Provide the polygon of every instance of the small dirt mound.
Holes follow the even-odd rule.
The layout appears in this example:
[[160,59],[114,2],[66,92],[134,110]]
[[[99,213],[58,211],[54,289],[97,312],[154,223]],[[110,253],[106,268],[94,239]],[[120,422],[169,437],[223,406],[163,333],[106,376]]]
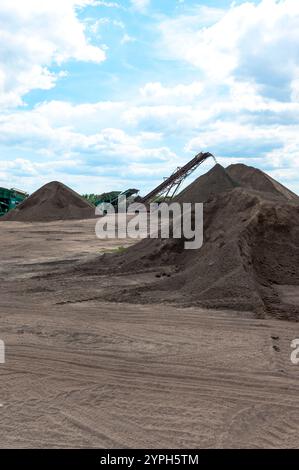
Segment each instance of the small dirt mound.
[[16,208],[1,218],[1,221],[9,221],[32,222],[38,221],[45,222],[57,220],[83,219],[95,217],[95,208],[77,193],[62,183],[54,181],[45,185],[34,193]]

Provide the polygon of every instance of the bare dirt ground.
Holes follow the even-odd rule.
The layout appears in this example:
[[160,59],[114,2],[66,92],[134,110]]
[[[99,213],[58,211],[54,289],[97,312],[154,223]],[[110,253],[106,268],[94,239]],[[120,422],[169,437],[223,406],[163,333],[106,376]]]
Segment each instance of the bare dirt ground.
[[[60,284],[46,283],[47,274],[100,252],[117,249],[119,245],[127,246],[131,241],[98,241],[94,234],[94,220],[27,224],[12,222],[0,223],[0,338],[6,343],[6,365],[0,365],[0,448],[104,447],[219,448],[254,447],[258,448],[299,447],[299,366],[291,365],[291,340],[299,336],[299,324],[274,320],[256,320],[251,313],[217,311],[161,305],[133,305],[125,303],[106,303],[96,300],[96,291],[105,288],[105,283],[139,283],[140,277],[104,279],[99,286],[93,277],[74,282],[71,292],[71,278]],[[65,297],[74,301],[66,303]]]

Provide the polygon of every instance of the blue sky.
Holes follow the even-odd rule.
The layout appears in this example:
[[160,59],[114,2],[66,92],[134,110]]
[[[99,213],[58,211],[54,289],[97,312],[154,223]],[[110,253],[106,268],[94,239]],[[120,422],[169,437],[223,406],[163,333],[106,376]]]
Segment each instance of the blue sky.
[[[50,180],[60,180],[82,193],[125,189],[131,186],[147,191],[200,151],[211,151],[222,165],[239,162],[260,167],[299,194],[299,0],[228,1],[224,0],[102,0],[0,0],[0,186],[19,187],[31,192]],[[212,160],[195,173],[194,177],[213,166]]]

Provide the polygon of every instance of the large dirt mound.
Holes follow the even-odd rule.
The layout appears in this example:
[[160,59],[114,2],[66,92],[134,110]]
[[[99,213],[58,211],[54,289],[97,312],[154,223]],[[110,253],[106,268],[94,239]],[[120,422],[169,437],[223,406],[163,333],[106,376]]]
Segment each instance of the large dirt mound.
[[299,294],[299,205],[295,199],[291,201],[275,194],[239,187],[228,190],[226,173],[217,166],[209,174],[208,180],[217,180],[225,190],[210,197],[204,205],[204,244],[200,250],[184,250],[184,239],[146,239],[121,254],[106,254],[88,265],[80,268],[92,274],[133,273],[157,273],[153,281],[137,287],[128,288],[124,291],[118,288],[111,293],[105,292],[106,299],[135,302],[172,301],[187,305],[195,304],[206,307],[253,311],[260,315],[270,314],[277,317],[299,319],[299,304],[289,299],[283,292],[291,291]]
[[233,164],[226,168],[226,172],[235,182],[241,186],[246,188],[270,193],[274,195],[279,196],[291,201],[299,201],[299,199],[297,195],[262,171],[253,167],[242,164]]
[[231,178],[231,177],[226,171],[220,164],[216,164],[210,171],[203,175],[198,178],[185,189],[177,196],[176,201],[181,203],[192,202],[203,202],[207,200],[216,194],[226,191],[228,191],[240,185]]
[[216,164],[210,171],[198,178],[185,189],[176,197],[176,201],[181,202],[204,202],[210,199],[216,195],[233,189],[237,187],[241,187],[252,190],[268,193],[267,196],[270,197],[282,198],[289,201],[299,202],[299,198],[297,195],[262,171],[253,167],[242,164],[235,164],[231,165],[225,169],[220,164]]
[[44,221],[42,222],[57,220],[80,219],[95,217],[95,208],[77,193],[62,183],[54,181],[45,185],[34,193],[16,208],[1,218],[1,220],[18,221],[25,222]]

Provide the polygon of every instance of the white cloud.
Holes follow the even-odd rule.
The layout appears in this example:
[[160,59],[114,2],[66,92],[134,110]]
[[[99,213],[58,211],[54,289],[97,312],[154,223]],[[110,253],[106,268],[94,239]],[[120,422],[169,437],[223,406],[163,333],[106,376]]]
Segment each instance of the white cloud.
[[[88,186],[91,177],[106,175],[109,181],[117,173],[123,187],[142,179],[141,187],[147,189],[170,173],[195,153],[201,150],[209,150],[217,156],[221,164],[228,164],[237,160],[247,163],[257,164],[269,170],[277,171],[283,182],[288,172],[282,170],[298,168],[299,138],[299,120],[293,125],[274,122],[259,124],[244,118],[239,120],[217,118],[218,113],[227,113],[229,106],[229,100],[213,106],[211,110],[204,110],[203,102],[188,106],[172,105],[147,105],[125,102],[103,102],[78,105],[55,101],[38,105],[32,110],[26,110],[7,113],[0,117],[0,144],[2,156],[6,154],[5,148],[19,155],[18,160],[1,161],[2,184],[4,184],[3,170],[13,185],[14,178],[22,176],[28,180],[20,179],[25,189],[35,189],[38,183],[33,184],[32,175],[37,175],[37,182],[43,182],[43,173],[47,174],[49,179],[61,179],[67,182],[70,178],[70,174],[81,175],[81,185],[85,176]],[[174,138],[181,137],[186,146],[179,159],[177,152],[171,151],[167,140],[172,134]],[[30,154],[30,160],[25,156]],[[240,113],[237,106],[236,113]]]
[[[152,122],[156,113],[159,125],[173,132],[170,121],[188,140],[185,150],[191,153],[203,148],[215,152],[224,159],[237,156],[241,161],[259,160],[261,166],[268,169],[275,168],[276,174],[284,178],[292,167],[294,174],[298,166],[299,140],[299,71],[298,62],[299,40],[299,2],[295,0],[261,0],[258,4],[251,1],[239,3],[234,2],[228,10],[214,10],[200,7],[189,14],[185,13],[174,18],[165,17],[158,26],[161,36],[158,46],[163,59],[175,59],[192,65],[198,72],[198,76],[203,89],[200,95],[184,109],[182,103],[186,104],[186,99],[174,101],[173,96],[168,95],[168,111],[166,112],[166,100],[161,107],[156,103],[150,109],[143,107],[129,112],[132,119],[146,121],[145,115],[150,113]],[[149,89],[154,96],[154,90],[150,84]],[[171,112],[170,103],[176,106]],[[158,96],[159,86],[156,86]]]
[[121,43],[122,45],[134,42],[136,42],[136,38],[132,36],[128,35],[130,34],[125,33],[122,38],[121,41]]
[[109,8],[116,8],[121,9],[123,8],[119,3],[115,2],[106,1],[98,0],[94,0],[92,3],[93,6],[101,6]]
[[49,71],[52,65],[59,65],[68,60],[73,59],[85,61],[100,62],[106,58],[103,50],[90,44],[85,35],[84,26],[79,20],[75,10],[92,2],[92,0],[53,0],[49,1],[31,0],[22,1],[16,0],[0,0],[0,39],[1,43],[0,60],[0,106],[17,106],[22,104],[22,97],[32,89],[48,89],[54,86],[59,75]]
[[92,18],[91,20],[92,22],[90,26],[89,27],[90,31],[94,34],[97,34],[100,30],[102,26],[107,25],[111,25],[113,26],[124,30],[125,28],[125,26],[123,22],[118,20],[114,20],[110,18],[106,17],[103,17],[95,21]]
[[131,0],[131,3],[134,8],[139,11],[142,12],[146,11],[147,8],[150,4],[150,0]]
[[202,94],[203,90],[203,84],[200,82],[194,82],[188,85],[180,84],[171,87],[167,87],[163,86],[160,82],[150,82],[145,85],[140,91],[141,96],[147,101],[161,104],[164,102],[173,102],[186,103],[193,100]]
[[[297,78],[293,80],[292,80],[290,85],[291,89],[291,97],[292,101],[299,103],[299,78]],[[299,77],[299,71],[298,73],[298,77]]]
[[[48,179],[61,179],[67,182],[71,174],[85,176],[88,186],[91,177],[106,175],[109,180],[117,174],[122,187],[134,183],[129,179],[135,175],[144,176],[142,186],[146,186],[146,180],[163,170],[166,174],[171,173],[173,166],[180,162],[176,154],[161,142],[161,135],[153,132],[143,132],[136,130],[126,131],[117,126],[122,120],[121,116],[127,108],[128,103],[102,103],[79,105],[75,106],[62,102],[52,102],[36,106],[33,110],[27,110],[11,112],[0,116],[0,145],[2,156],[6,153],[5,148],[21,156],[8,160],[3,157],[1,163],[1,184],[13,186],[16,178],[20,178],[20,183],[26,189],[32,190],[44,181],[44,173]],[[82,122],[88,122],[87,127],[81,126]],[[104,127],[109,123],[115,127]],[[38,177],[34,183],[33,176]],[[25,157],[30,154],[30,158]]]
[[222,11],[220,18],[208,27],[197,26],[201,15],[184,16],[173,19],[165,19],[159,27],[162,34],[163,44],[162,49],[167,51],[170,57],[188,62],[202,71],[207,79],[222,83],[233,77],[239,80],[253,81],[264,88],[264,94],[281,93],[283,88],[289,85],[289,77],[298,78],[298,67],[299,30],[298,26],[299,16],[299,0],[263,0],[257,4],[246,2],[239,5],[233,5],[226,12]]
[[239,146],[243,147],[247,144],[249,149],[253,149],[258,145],[267,146],[265,145],[270,145],[274,142],[280,142],[282,143],[287,140],[294,131],[298,132],[299,128],[299,124],[295,127],[274,125],[270,126],[259,126],[252,124],[247,124],[237,123],[234,121],[217,121],[210,124],[207,129],[198,132],[198,136],[192,139],[189,143],[187,147],[188,150],[195,151],[199,148],[205,149],[213,147],[216,148],[220,145],[222,146],[226,144],[228,151],[236,152],[236,147]]
[[[107,175],[106,190],[117,184],[121,187],[139,182],[148,189],[154,184],[151,178],[158,182],[195,153],[204,149],[214,152],[222,164],[239,161],[255,163],[295,185],[290,174],[298,172],[299,136],[299,69],[297,65],[297,56],[299,48],[299,31],[296,27],[299,17],[299,0],[264,0],[258,4],[247,2],[232,5],[227,11],[205,7],[193,8],[191,12],[178,17],[158,19],[163,41],[159,47],[164,59],[176,59],[187,63],[185,84],[175,80],[177,63],[169,61],[169,68],[173,70],[171,82],[155,76],[137,90],[135,96],[131,92],[120,101],[106,101],[76,105],[60,101],[43,102],[30,110],[7,111],[0,116],[0,144],[3,156],[10,152],[19,157],[10,159],[2,156],[0,178],[28,189],[34,188],[45,179],[60,179],[84,186],[83,181],[95,184]],[[49,2],[30,0],[23,2],[0,0],[0,38],[7,47],[0,52],[0,102],[12,105],[21,104],[22,96],[32,89],[54,87],[58,76],[52,72],[51,64],[61,64],[71,58],[99,62],[105,58],[103,50],[91,45],[86,38],[86,31],[76,15],[76,9],[88,4],[95,6],[118,7],[119,3],[88,0],[53,0]],[[126,31],[126,24],[114,19],[100,18],[93,25],[94,34],[100,25],[109,22],[122,29],[123,43],[133,40]],[[135,7],[143,12],[149,2],[135,1]],[[20,185],[14,181],[20,177]]]

